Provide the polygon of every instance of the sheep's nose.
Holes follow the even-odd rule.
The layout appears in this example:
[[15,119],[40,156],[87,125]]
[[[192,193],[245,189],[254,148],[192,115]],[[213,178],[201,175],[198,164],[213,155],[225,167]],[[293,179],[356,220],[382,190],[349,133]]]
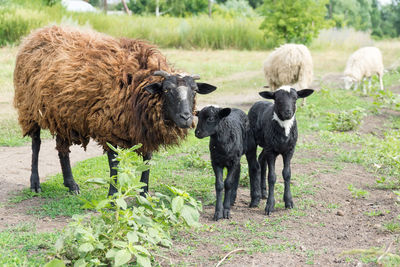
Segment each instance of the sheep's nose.
[[180,114],[180,117],[187,121],[188,120],[193,116],[188,112],[183,112],[185,113]]

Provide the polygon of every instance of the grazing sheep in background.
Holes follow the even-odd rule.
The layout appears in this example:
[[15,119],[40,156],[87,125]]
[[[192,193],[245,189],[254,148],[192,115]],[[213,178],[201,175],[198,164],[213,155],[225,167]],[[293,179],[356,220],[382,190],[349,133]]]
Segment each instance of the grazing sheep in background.
[[[284,44],[269,54],[263,65],[264,74],[267,82],[267,84],[271,91],[275,91],[282,86],[289,85],[293,87],[297,90],[309,88],[313,80],[313,61],[310,52],[306,46],[299,44]],[[303,104],[305,104],[305,99],[303,99]]]
[[[380,86],[380,90],[384,90],[382,78],[383,78],[384,69],[381,52],[378,48],[374,47],[363,47],[354,52],[349,58],[347,62],[346,67],[344,71],[344,75],[345,89],[349,90],[354,83],[354,90],[357,90],[359,83],[363,81],[364,78],[369,78],[368,90],[371,86],[371,79],[374,74],[378,75],[379,79]],[[361,85],[363,90],[364,95],[366,91],[363,85]]]
[[[289,86],[283,86],[275,92],[260,92],[261,96],[268,99],[273,99],[275,103],[265,101],[261,101],[254,104],[249,111],[248,115],[251,128],[255,138],[256,144],[263,148],[258,160],[261,168],[261,180],[256,181],[261,183],[261,193],[263,198],[266,198],[266,164],[268,164],[268,196],[265,211],[268,215],[273,211],[275,203],[274,194],[274,186],[276,181],[275,166],[275,162],[278,155],[282,155],[284,167],[282,173],[284,180],[284,199],[286,208],[293,208],[293,202],[290,187],[290,181],[291,175],[290,162],[295,150],[298,135],[295,115],[296,109],[296,100],[299,98],[304,98],[312,94],[314,90],[310,89],[305,89],[297,91]],[[254,159],[254,155],[250,155],[250,158]]]
[[[148,161],[159,147],[176,144],[187,135],[189,127],[193,127],[193,113],[195,109],[195,92],[205,94],[214,91],[217,87],[204,83],[196,83],[197,76],[185,76],[174,74],[174,70],[168,65],[166,59],[156,47],[143,41],[122,38],[118,39],[92,31],[81,31],[76,29],[53,26],[37,30],[28,36],[21,45],[17,56],[14,77],[15,96],[14,105],[18,112],[19,122],[24,136],[28,135],[32,137],[32,157],[31,190],[40,192],[40,185],[38,171],[38,155],[40,147],[40,129],[49,129],[52,134],[56,136],[56,143],[65,184],[73,192],[80,193],[72,175],[69,158],[69,147],[73,144],[81,144],[85,149],[91,137],[107,151],[111,176],[116,175],[116,153],[108,148],[107,143],[124,148],[129,148],[138,143],[144,144],[138,152]],[[142,173],[141,181],[148,185],[149,171]],[[115,193],[116,189],[111,185],[109,194]]]
[[[242,155],[246,154],[247,160],[251,152],[254,152],[254,158],[249,162],[253,163],[249,167],[250,176],[252,181],[258,180],[252,176],[259,176],[256,159],[256,147],[253,136],[250,129],[247,115],[242,110],[231,108],[220,108],[212,106],[207,106],[195,114],[199,118],[195,133],[196,137],[201,139],[205,137],[210,136],[209,146],[212,165],[215,174],[216,204],[214,218],[216,221],[221,218],[230,218],[230,206],[235,203],[240,174],[240,160]],[[257,206],[260,200],[260,191],[259,184],[252,184],[251,193],[251,207]],[[227,176],[224,183],[223,176],[223,169],[227,167]],[[222,192],[225,187],[225,194],[223,204],[222,201]]]

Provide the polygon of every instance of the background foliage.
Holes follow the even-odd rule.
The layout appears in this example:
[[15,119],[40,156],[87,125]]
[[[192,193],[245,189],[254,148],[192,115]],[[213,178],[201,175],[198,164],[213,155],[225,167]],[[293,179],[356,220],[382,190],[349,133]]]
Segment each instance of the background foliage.
[[[98,13],[81,13],[67,12],[61,5],[59,0],[0,0],[0,46],[11,44],[18,44],[23,36],[27,35],[32,30],[53,23],[63,23],[85,25],[117,37],[121,36],[146,39],[163,47],[183,48],[188,49],[198,48],[263,50],[272,48],[284,42],[292,42],[310,44],[323,28],[334,27],[338,30],[352,28],[378,38],[399,37],[400,31],[400,0],[395,0],[384,6],[377,0],[285,0],[281,1],[269,0],[219,0],[212,4],[212,18],[208,17],[208,0],[181,1],[173,0],[133,0],[127,1],[128,7],[133,12],[133,16]],[[122,4],[108,4],[109,10],[123,12]],[[89,3],[101,9],[103,0],[90,0]],[[155,17],[156,3],[159,3],[161,17]]]

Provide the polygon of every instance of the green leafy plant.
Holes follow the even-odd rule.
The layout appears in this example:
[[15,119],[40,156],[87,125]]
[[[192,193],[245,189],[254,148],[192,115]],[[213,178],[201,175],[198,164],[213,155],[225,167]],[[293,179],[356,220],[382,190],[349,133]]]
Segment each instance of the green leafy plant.
[[360,108],[358,108],[348,111],[343,111],[337,114],[335,113],[329,113],[327,114],[328,116],[331,130],[336,131],[344,132],[345,131],[355,130],[361,123],[362,119],[366,114],[364,109]]
[[356,188],[351,184],[349,186],[348,184],[348,189],[351,193],[353,198],[366,198],[369,194],[369,192],[368,191]]
[[154,256],[148,251],[158,246],[171,247],[172,243],[169,230],[172,226],[176,229],[199,226],[199,212],[202,208],[200,202],[192,198],[185,192],[173,187],[167,186],[169,194],[156,193],[152,196],[148,195],[144,197],[140,195],[144,184],[140,182],[140,173],[150,168],[147,162],[143,163],[134,151],[141,146],[137,145],[127,150],[117,149],[111,146],[109,147],[119,154],[116,159],[118,162],[118,177],[102,178],[96,178],[86,181],[95,184],[111,184],[117,188],[117,192],[111,197],[106,197],[99,200],[85,201],[84,208],[96,209],[97,213],[84,215],[74,215],[71,222],[60,239],[56,243],[56,258],[72,263],[76,266],[89,266],[108,265],[119,266],[131,262],[135,262],[141,266],[150,266]]
[[326,10],[327,12],[326,5],[328,1],[324,0],[312,1],[314,0],[285,0],[281,1],[265,0],[263,5],[259,9],[265,17],[264,21],[261,24],[260,29],[264,31],[264,35],[266,39],[274,40],[275,45],[278,45],[289,42],[310,44],[313,39],[318,36],[319,31],[323,28],[328,26],[331,24],[329,20],[325,20]]

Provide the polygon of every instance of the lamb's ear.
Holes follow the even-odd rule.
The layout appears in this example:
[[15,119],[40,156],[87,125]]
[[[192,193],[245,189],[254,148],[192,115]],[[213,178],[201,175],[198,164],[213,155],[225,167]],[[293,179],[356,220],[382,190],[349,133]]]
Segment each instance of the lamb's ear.
[[315,91],[312,89],[305,89],[297,91],[298,98],[303,98],[307,97],[313,93]]
[[269,99],[273,99],[275,98],[275,94],[274,92],[266,91],[261,91],[263,92],[259,92],[259,95],[264,98]]
[[162,84],[160,83],[154,83],[150,84],[144,87],[144,91],[145,90],[150,93],[154,94],[159,93],[161,93],[162,89]]
[[217,87],[206,83],[196,83],[198,88],[196,91],[197,92],[201,94],[207,94],[212,92],[217,89]]
[[225,108],[221,109],[218,113],[219,118],[221,119],[227,116],[231,113],[231,108]]
[[198,116],[200,112],[199,110],[195,110],[194,112],[194,116]]

